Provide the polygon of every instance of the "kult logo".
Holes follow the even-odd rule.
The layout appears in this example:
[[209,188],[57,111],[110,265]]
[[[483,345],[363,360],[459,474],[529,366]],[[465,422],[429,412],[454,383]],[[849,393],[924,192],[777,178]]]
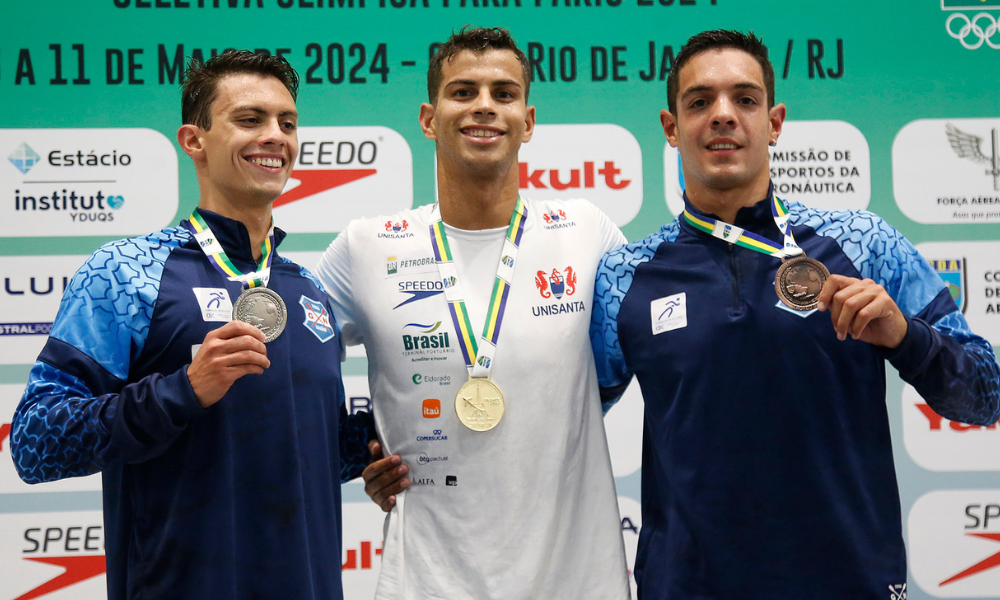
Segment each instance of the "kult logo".
[[[530,144],[522,146],[519,153],[519,189],[526,190],[535,201],[559,200],[583,196],[595,204],[619,226],[626,224],[636,216],[642,203],[643,190],[642,175],[642,154],[637,140],[627,129],[610,124],[567,125],[537,125]],[[540,213],[545,229],[572,227],[576,215],[568,215],[565,208],[542,204]]]
[[[361,541],[359,550],[351,549],[346,550],[346,558],[342,566],[342,571],[353,570],[368,570],[372,569],[373,545],[371,541]],[[383,547],[379,547],[374,550],[374,556],[381,556]]]

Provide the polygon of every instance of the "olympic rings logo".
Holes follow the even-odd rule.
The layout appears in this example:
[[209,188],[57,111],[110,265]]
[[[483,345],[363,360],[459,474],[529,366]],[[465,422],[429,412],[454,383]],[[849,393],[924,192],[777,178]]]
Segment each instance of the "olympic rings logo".
[[[990,13],[982,12],[975,15],[971,20],[965,14],[957,13],[950,15],[946,21],[946,30],[951,37],[958,39],[965,48],[972,50],[976,49],[985,44],[994,49],[1000,49],[1000,35],[995,43],[992,37],[1000,31],[1000,24]],[[953,31],[952,24],[955,20],[964,20],[965,22],[957,31]],[[984,29],[979,23],[985,18],[987,24]],[[970,36],[975,40],[969,43]]]

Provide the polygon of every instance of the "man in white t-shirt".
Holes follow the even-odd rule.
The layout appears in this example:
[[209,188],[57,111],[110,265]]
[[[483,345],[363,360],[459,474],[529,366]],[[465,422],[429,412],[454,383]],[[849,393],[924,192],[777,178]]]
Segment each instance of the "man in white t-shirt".
[[429,103],[422,104],[419,119],[426,138],[436,141],[438,203],[379,218],[354,221],[329,247],[316,270],[330,296],[345,343],[366,345],[370,386],[378,435],[390,457],[372,464],[366,473],[367,491],[389,513],[377,599],[519,600],[559,598],[621,600],[630,596],[616,497],[588,331],[596,267],[603,253],[626,242],[609,218],[587,201],[534,201],[518,196],[518,148],[532,137],[536,110],[528,105],[529,63],[506,30],[476,28],[454,34],[432,58],[428,76]]

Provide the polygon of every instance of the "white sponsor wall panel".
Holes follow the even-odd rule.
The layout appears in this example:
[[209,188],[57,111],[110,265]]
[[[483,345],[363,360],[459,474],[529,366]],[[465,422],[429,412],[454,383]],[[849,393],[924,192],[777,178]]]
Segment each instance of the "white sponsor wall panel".
[[[867,209],[871,198],[871,179],[870,150],[867,140],[858,128],[848,122],[836,120],[816,121],[785,121],[776,146],[769,148],[771,177],[778,196],[783,199],[800,202],[809,207],[823,209]],[[664,147],[664,188],[668,207],[675,216],[683,212],[683,174],[678,151],[667,143]]]
[[178,208],[178,157],[173,145],[163,133],[147,128],[53,129],[0,129],[0,157],[6,158],[0,166],[0,236],[126,236],[143,234],[169,225]]
[[927,470],[948,472],[961,471],[1000,471],[1000,427],[996,424],[986,427],[965,424],[946,419],[934,412],[912,386],[905,385],[902,394],[902,411],[904,442],[908,453],[915,463]]
[[1000,241],[953,241],[949,242],[929,242],[916,245],[919,252],[930,261],[942,276],[963,312],[972,331],[986,339],[995,346],[1000,345]]
[[282,195],[275,201],[273,214],[277,226],[289,232],[335,232],[343,230],[350,221],[357,218],[387,215],[410,208],[413,204],[413,177],[412,154],[408,143],[397,131],[381,126],[362,127],[302,127],[298,129],[300,152],[290,179]]
[[1000,119],[918,119],[907,124],[898,132],[892,145],[893,187],[896,203],[907,217],[921,223],[1000,223]]
[[64,290],[76,271],[88,259],[87,255],[57,255],[53,256],[0,256],[0,275],[3,279],[3,286],[0,290],[0,334],[0,364],[29,364],[33,362],[46,342],[51,325],[58,311]]
[[0,600],[39,598],[46,600],[106,600],[106,579],[103,516],[101,511],[60,512],[17,514],[0,514]]
[[911,577],[924,592],[939,598],[1000,598],[1000,531],[1000,489],[933,491],[924,495],[917,500],[909,514],[908,522],[909,554]]
[[519,186],[521,193],[530,198],[539,200],[581,198],[591,201],[610,217],[620,227],[626,225],[638,214],[643,197],[642,162],[641,149],[635,137],[625,128],[612,124],[567,124],[563,125],[536,125],[531,141],[522,145],[518,154],[519,164]]

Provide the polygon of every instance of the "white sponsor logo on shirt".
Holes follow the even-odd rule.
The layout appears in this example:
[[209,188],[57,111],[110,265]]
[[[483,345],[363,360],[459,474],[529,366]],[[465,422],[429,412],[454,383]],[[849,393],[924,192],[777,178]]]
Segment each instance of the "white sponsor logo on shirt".
[[228,322],[232,320],[233,306],[227,290],[224,288],[192,288],[192,290],[197,297],[204,321]]
[[685,327],[687,326],[686,303],[686,292],[681,293],[653,300],[650,305],[652,328],[653,336],[666,332]]

